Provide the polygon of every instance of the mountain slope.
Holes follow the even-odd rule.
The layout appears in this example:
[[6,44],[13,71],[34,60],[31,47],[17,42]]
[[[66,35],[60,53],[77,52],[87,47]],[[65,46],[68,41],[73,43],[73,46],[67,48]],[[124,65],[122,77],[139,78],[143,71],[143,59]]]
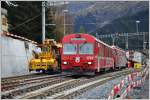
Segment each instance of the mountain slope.
[[144,1],[97,1],[99,2],[95,2],[88,7],[84,9],[83,9],[77,13],[76,14],[74,18],[75,18],[75,22],[74,20],[75,26],[75,32],[79,32],[79,27],[82,26],[85,28],[86,28],[87,32],[93,32],[97,29],[95,28],[101,28],[108,24],[112,21],[119,18],[127,15],[130,16],[137,13],[145,10],[148,9],[148,2]]

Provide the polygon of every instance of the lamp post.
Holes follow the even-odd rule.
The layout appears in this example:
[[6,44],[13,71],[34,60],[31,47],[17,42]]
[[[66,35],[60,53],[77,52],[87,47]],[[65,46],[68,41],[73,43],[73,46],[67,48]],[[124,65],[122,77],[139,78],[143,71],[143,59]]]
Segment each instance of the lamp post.
[[[138,26],[138,24],[141,22],[138,20],[136,20],[136,33],[138,34],[139,31]],[[139,42],[138,44],[138,49],[139,47]],[[138,35],[138,39],[139,41],[139,37]]]
[[64,37],[66,33],[66,12],[67,14],[68,10],[63,10],[64,16]]
[[140,22],[138,19],[136,22],[136,31],[138,35],[138,25]]

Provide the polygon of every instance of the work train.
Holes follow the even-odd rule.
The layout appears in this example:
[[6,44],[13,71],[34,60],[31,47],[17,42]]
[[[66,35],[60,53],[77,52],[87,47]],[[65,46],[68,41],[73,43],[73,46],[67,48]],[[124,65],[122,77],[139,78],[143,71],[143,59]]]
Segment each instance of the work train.
[[46,39],[43,43],[43,44],[38,45],[40,46],[42,50],[40,50],[37,52],[38,51],[33,51],[33,58],[30,60],[29,65],[29,71],[35,71],[39,72],[42,71],[43,73],[47,73],[60,72],[60,66],[59,57],[60,59],[59,54],[59,48],[61,48],[61,44],[57,43],[55,43],[57,42],[53,40],[55,39]]
[[63,71],[75,73],[82,73],[80,74],[87,73],[96,73],[104,70],[109,69],[113,70],[122,68],[126,66],[127,66],[126,52],[123,50],[115,46],[111,46],[107,44],[88,34],[71,34],[64,36],[64,38],[62,40],[62,47],[60,51],[61,57],[61,70]]
[[126,52],[126,56],[130,67],[131,65],[132,67],[136,64],[138,63],[139,64],[146,64],[147,60],[146,55],[140,52],[132,50],[130,50]]

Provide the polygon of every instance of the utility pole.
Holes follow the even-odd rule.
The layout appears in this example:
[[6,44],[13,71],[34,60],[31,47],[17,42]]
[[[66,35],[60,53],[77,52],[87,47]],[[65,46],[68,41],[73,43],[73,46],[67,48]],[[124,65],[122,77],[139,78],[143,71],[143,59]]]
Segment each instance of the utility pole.
[[[0,34],[3,34],[2,33],[2,15],[1,12],[2,14],[1,2],[0,0]],[[1,36],[2,35],[0,35],[0,36]]]
[[[0,3],[0,39],[2,34],[2,16],[1,11],[2,13],[1,4],[1,0]],[[1,58],[0,56],[0,63],[2,67],[2,46],[0,46],[0,54]],[[1,38],[0,40],[0,45],[2,45],[2,40]],[[1,70],[0,73],[1,75]]]
[[64,37],[66,33],[66,24],[65,26],[66,22],[65,24],[66,21],[65,16],[66,18],[65,14],[66,15],[64,11]]
[[112,40],[114,46],[115,44],[115,36],[112,36]]
[[115,39],[117,38],[116,34],[117,36],[116,32],[114,36],[111,36],[112,38],[113,45],[115,45]]
[[67,10],[63,10],[64,16],[64,37],[66,34],[66,13],[69,11]]
[[97,32],[96,33],[96,38],[99,38],[99,36]]
[[146,43],[147,43],[145,39],[146,33],[143,33],[143,50],[147,49],[146,48]]
[[45,1],[43,1],[42,4],[42,42],[44,42],[45,38]]

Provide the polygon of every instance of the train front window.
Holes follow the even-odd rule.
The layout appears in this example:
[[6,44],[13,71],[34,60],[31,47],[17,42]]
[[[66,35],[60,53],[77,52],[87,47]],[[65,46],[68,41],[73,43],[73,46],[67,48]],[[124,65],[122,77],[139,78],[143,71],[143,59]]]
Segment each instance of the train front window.
[[84,44],[80,44],[79,47],[79,53],[82,54],[93,54],[93,44],[89,43],[82,43]]
[[63,54],[77,54],[77,45],[75,44],[66,43],[65,45],[64,43],[63,50]]

